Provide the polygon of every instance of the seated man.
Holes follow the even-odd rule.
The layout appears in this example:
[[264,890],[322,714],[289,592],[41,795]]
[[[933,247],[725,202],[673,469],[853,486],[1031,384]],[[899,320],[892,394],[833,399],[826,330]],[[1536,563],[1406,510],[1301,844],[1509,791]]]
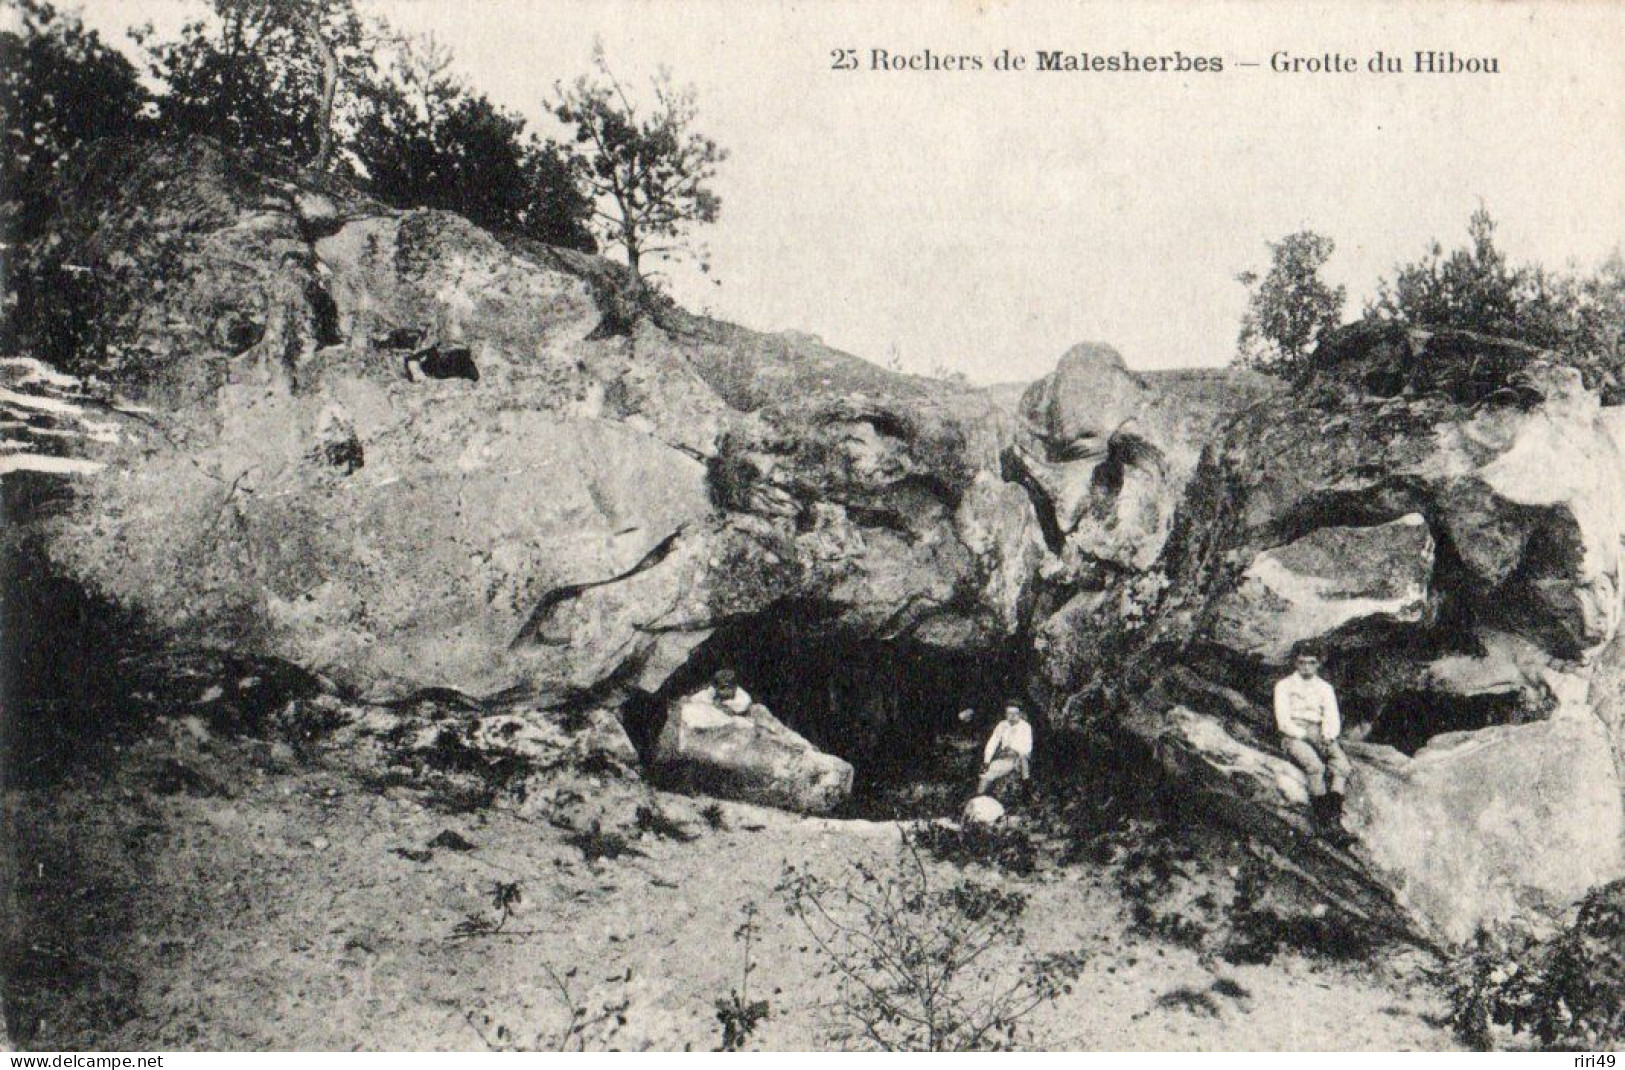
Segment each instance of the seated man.
[[735,715],[746,715],[752,707],[752,697],[743,689],[738,687],[736,674],[731,669],[720,669],[714,675],[712,685],[690,696],[684,702],[707,704]]
[[992,786],[1010,776],[1017,775],[1024,781],[1029,775],[1029,765],[1033,747],[1032,729],[1027,720],[1020,700],[1012,698],[1005,703],[1005,718],[996,727],[984,747],[984,765],[977,789],[977,795],[986,795]]
[[1319,648],[1303,643],[1294,652],[1295,671],[1279,681],[1274,688],[1274,711],[1284,753],[1306,773],[1313,825],[1317,834],[1335,846],[1346,847],[1353,839],[1341,825],[1344,791],[1352,767],[1338,742],[1341,731],[1340,711],[1332,685],[1317,675],[1321,662]]

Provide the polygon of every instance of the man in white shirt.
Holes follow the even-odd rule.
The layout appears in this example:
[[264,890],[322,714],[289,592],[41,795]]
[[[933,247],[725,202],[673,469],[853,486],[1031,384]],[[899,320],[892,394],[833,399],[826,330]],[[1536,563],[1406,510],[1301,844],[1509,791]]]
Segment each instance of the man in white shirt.
[[994,784],[1012,775],[1018,775],[1023,780],[1027,779],[1033,746],[1032,730],[1019,700],[1011,699],[1005,703],[1005,718],[996,727],[984,747],[984,764],[977,790],[977,796],[986,795]]
[[1338,846],[1346,846],[1351,838],[1341,824],[1344,792],[1352,767],[1337,741],[1341,733],[1340,713],[1333,687],[1318,675],[1321,662],[1319,648],[1302,645],[1294,651],[1295,671],[1279,681],[1274,687],[1274,714],[1284,753],[1306,773],[1313,821],[1317,834]]

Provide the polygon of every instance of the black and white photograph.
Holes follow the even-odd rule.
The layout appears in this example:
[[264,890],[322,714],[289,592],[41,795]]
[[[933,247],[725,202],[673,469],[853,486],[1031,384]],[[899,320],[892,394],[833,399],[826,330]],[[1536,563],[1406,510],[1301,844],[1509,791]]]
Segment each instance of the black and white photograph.
[[0,1045],[11,1065],[162,1067],[170,1054],[252,1052],[1558,1052],[1564,1067],[1615,1068],[1625,1018],[1625,2],[1316,0],[0,0]]

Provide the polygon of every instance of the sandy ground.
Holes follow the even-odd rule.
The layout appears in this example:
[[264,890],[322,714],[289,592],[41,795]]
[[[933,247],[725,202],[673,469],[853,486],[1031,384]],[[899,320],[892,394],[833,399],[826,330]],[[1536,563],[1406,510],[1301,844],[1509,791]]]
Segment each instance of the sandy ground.
[[[6,796],[18,907],[7,935],[8,1016],[14,1043],[32,1049],[459,1049],[556,1045],[576,1004],[587,1023],[577,1039],[588,1048],[710,1049],[721,1041],[714,1003],[740,984],[743,946],[734,937],[748,903],[759,906],[751,994],[771,1004],[750,1045],[770,1049],[828,1048],[832,983],[775,890],[787,862],[834,874],[855,859],[883,863],[898,850],[895,825],[805,819],[752,807],[723,804],[723,830],[699,820],[702,801],[662,796],[661,805],[699,834],[690,843],[643,836],[632,854],[589,863],[559,828],[510,808],[448,815],[411,788],[366,786],[330,752],[296,759],[251,740],[181,746],[186,763],[226,789],[175,781],[175,740],[157,736],[126,748],[111,768]],[[1034,951],[1082,950],[1089,961],[1073,992],[1029,1021],[1032,1046],[1092,1049],[1454,1049],[1449,1032],[1428,1022],[1441,1008],[1404,957],[1344,965],[1285,953],[1266,966],[1233,966],[1134,930],[1110,868],[1081,863],[1015,879],[974,868],[976,878],[1028,893],[1027,941]],[[518,885],[520,899],[498,933],[458,940],[460,922],[500,917],[491,897],[498,882]],[[463,851],[426,845],[448,830],[474,846]],[[624,1003],[624,1024],[599,1012]],[[953,880],[952,868],[933,862],[937,878]]]

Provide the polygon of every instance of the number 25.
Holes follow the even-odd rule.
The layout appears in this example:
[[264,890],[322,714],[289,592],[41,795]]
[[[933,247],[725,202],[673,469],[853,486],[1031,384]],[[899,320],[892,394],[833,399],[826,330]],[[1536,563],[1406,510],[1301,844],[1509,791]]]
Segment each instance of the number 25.
[[858,61],[856,49],[835,49],[831,51],[832,70],[849,71],[858,69]]

